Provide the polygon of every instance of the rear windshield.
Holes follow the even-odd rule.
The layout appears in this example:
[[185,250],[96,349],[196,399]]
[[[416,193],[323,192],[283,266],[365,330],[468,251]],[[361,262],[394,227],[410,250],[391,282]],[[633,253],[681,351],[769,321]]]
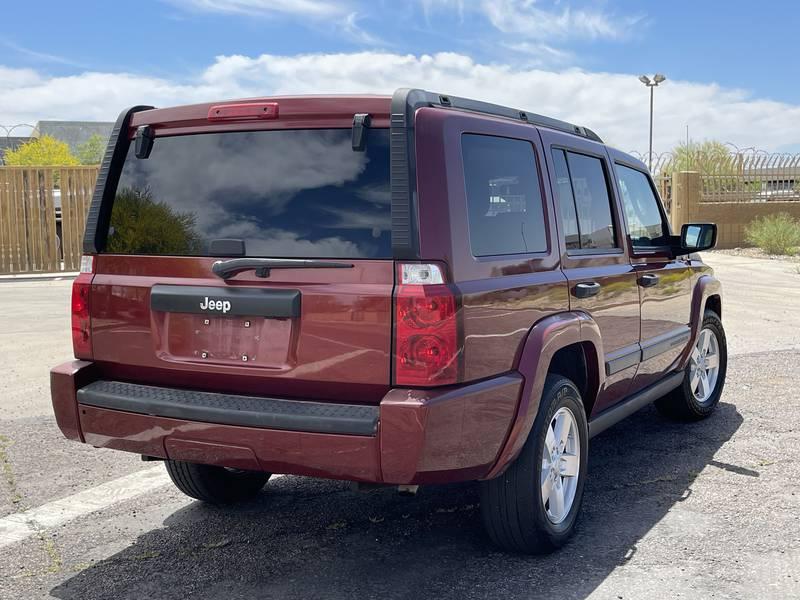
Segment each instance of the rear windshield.
[[199,134],[156,138],[149,158],[137,159],[132,142],[121,174],[112,210],[106,253],[129,254],[206,256],[212,240],[227,239],[244,240],[246,256],[320,258],[391,258],[389,166],[389,136],[387,128],[369,130],[365,152],[352,151],[351,129],[318,129]]

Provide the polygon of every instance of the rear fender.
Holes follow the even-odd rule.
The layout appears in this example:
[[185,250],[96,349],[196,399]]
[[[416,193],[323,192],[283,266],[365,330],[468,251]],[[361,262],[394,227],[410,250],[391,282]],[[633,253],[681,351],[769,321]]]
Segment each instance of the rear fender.
[[602,388],[605,379],[604,356],[599,328],[596,323],[587,313],[577,311],[554,314],[538,322],[530,330],[521,348],[516,367],[524,380],[515,417],[504,445],[493,468],[487,475],[486,479],[494,478],[501,474],[518,455],[527,439],[538,411],[546,377],[552,360],[557,351],[567,346],[578,343],[587,343],[593,345],[595,355],[587,358],[587,368],[597,372],[592,373],[598,389]]

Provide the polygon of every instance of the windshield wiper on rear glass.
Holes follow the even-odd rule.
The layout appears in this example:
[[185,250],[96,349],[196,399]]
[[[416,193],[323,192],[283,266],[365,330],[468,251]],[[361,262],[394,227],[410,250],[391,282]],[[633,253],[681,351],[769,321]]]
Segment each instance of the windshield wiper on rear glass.
[[271,269],[321,268],[354,268],[352,263],[333,262],[320,260],[300,259],[241,258],[236,258],[228,260],[215,262],[212,266],[213,273],[224,280],[228,279],[241,272],[254,269],[256,276],[264,278],[269,276]]

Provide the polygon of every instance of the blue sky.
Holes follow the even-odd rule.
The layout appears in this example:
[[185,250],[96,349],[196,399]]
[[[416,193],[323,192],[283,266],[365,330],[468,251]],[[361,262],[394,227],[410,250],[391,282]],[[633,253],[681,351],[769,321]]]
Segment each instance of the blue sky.
[[[365,91],[390,92],[396,82],[491,99],[581,122],[598,130],[607,125],[613,139],[625,149],[645,149],[640,132],[634,133],[629,121],[646,119],[647,94],[635,75],[663,71],[669,79],[657,92],[657,148],[666,149],[683,137],[688,124],[693,139],[713,138],[771,149],[800,148],[800,130],[780,131],[781,119],[797,119],[800,87],[795,71],[800,13],[790,2],[684,2],[481,0],[342,0],[166,0],[66,2],[48,1],[6,3],[0,28],[0,124],[43,118],[113,118],[126,102],[174,103],[219,98],[211,95],[267,95],[271,93]],[[347,72],[338,78],[332,54]]]

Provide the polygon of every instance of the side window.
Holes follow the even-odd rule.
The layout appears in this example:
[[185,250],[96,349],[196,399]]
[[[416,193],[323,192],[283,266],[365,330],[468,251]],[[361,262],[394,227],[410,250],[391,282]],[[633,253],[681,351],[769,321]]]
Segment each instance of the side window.
[[553,151],[553,157],[556,177],[557,195],[562,221],[563,234],[566,242],[566,249],[580,249],[580,237],[576,209],[565,151],[557,149]]
[[611,200],[602,160],[594,157],[554,148],[553,153],[557,183],[557,192],[567,249],[611,249],[618,248],[611,209]]
[[533,146],[528,141],[465,133],[462,137],[462,153],[467,202],[470,244],[474,256],[485,256],[545,252],[548,248],[539,178]]
[[623,206],[632,243],[634,247],[649,248],[666,245],[668,241],[668,231],[665,226],[659,206],[647,176],[641,172],[617,163],[616,169]]

